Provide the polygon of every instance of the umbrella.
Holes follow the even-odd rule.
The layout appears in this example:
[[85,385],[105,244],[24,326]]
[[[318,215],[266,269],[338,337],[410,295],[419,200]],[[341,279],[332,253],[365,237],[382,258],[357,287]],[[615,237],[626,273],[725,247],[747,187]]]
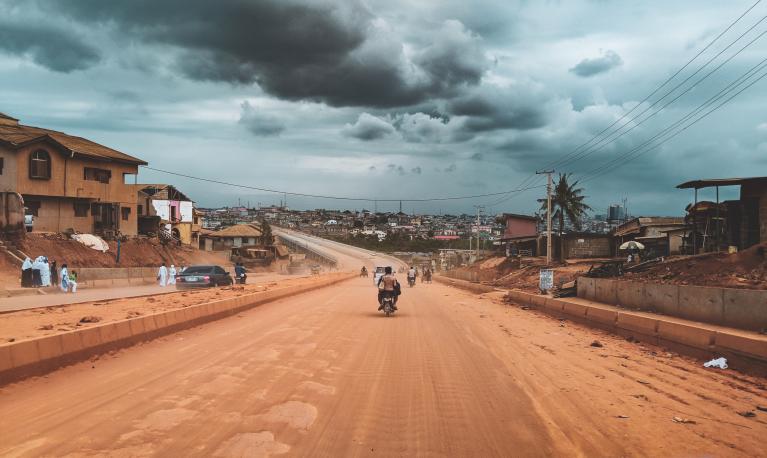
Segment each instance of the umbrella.
[[644,245],[638,242],[634,241],[629,241],[620,245],[619,249],[624,250],[641,250],[646,249]]

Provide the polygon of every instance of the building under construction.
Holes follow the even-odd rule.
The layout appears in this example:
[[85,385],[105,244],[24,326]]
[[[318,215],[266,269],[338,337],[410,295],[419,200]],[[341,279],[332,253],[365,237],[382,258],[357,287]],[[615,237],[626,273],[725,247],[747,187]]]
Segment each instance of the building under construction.
[[[767,177],[754,177],[752,178],[739,178],[696,180],[679,184],[678,189],[694,189],[694,201],[686,207],[685,228],[682,238],[682,251],[689,254],[728,250],[730,248],[742,250],[767,240]],[[740,198],[736,200],[719,201],[719,187],[740,186]],[[699,189],[715,187],[716,201],[698,201]]]

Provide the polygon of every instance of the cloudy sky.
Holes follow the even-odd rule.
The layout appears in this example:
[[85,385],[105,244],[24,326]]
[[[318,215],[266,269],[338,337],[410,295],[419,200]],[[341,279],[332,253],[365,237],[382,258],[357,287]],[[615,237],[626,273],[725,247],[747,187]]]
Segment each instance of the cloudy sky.
[[[148,161],[155,168],[215,180],[300,193],[386,199],[428,198],[488,194],[530,187],[526,192],[462,200],[402,203],[407,212],[472,212],[472,205],[487,205],[489,212],[531,212],[537,207],[544,179],[530,174],[547,166],[581,179],[590,203],[598,212],[626,197],[632,214],[680,215],[692,195],[673,186],[694,178],[767,175],[767,81],[759,64],[767,55],[767,2],[760,3],[648,101],[637,105],[703,49],[756,1],[595,0],[591,1],[433,0],[144,0],[122,1],[82,0],[0,0],[0,110],[30,124],[84,136]],[[140,181],[174,183],[203,206],[243,203],[279,203],[282,195],[222,186],[142,169]],[[289,205],[298,208],[371,208],[373,203],[287,196]],[[745,90],[719,109],[655,149],[650,148],[741,90]],[[591,140],[614,122],[619,121],[601,137]],[[398,206],[380,202],[379,210]],[[710,99],[734,82],[720,98]]]

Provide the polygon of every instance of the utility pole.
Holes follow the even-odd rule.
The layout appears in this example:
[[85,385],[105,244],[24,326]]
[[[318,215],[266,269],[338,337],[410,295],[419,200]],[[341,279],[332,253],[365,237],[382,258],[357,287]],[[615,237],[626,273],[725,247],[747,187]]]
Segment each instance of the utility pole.
[[476,258],[479,259],[480,253],[480,213],[484,208],[484,206],[475,205],[474,208],[476,208],[477,213],[476,226],[477,233],[476,252]]
[[543,174],[547,174],[547,254],[546,259],[547,265],[551,265],[552,259],[552,203],[551,199],[552,189],[552,174],[555,170],[550,170],[546,171],[536,171],[536,175]]

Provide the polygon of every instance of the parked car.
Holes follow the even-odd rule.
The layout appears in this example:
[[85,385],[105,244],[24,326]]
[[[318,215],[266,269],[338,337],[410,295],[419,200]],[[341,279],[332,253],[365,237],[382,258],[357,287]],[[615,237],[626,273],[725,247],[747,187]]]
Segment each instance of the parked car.
[[182,289],[204,287],[228,286],[233,284],[233,280],[229,272],[220,266],[208,265],[200,265],[196,266],[189,266],[176,276],[176,289]]
[[34,221],[34,216],[32,215],[25,215],[24,223],[26,231],[28,232],[32,232],[33,231]]

